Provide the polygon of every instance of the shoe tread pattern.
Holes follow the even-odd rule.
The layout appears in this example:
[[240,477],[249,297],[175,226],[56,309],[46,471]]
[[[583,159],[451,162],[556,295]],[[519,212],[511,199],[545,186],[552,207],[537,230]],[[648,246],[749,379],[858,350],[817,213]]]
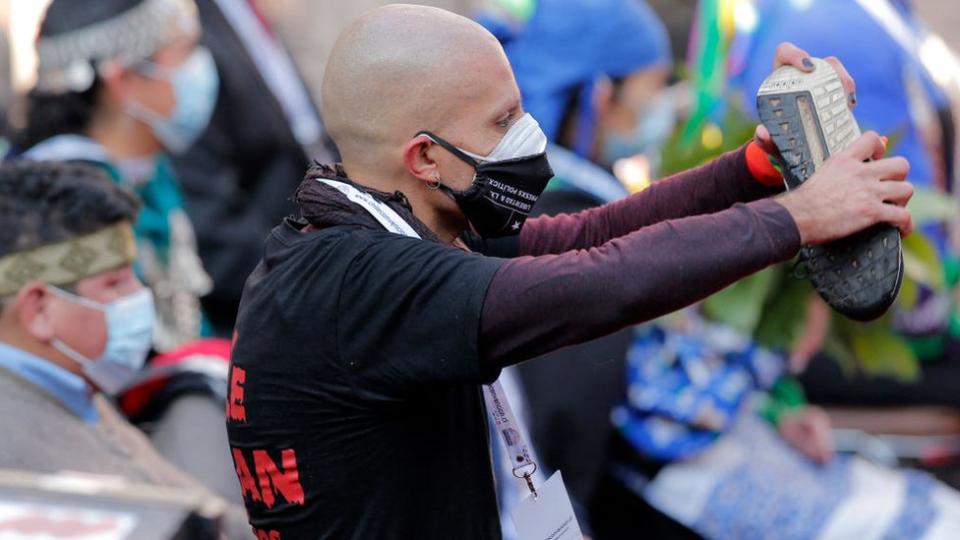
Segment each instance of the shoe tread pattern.
[[[860,131],[846,103],[846,96],[839,78],[829,65],[816,59],[818,77],[798,76],[793,68],[781,69],[764,82],[757,99],[759,115],[781,154],[785,180],[788,189],[795,189],[814,173],[816,165],[803,125],[798,99],[803,96],[813,105],[818,132],[811,135],[821,139],[812,143],[827,147],[827,155],[840,151],[859,137]],[[857,320],[872,320],[883,314],[895,300],[902,280],[902,256],[899,230],[882,223],[836,242],[802,248],[801,257],[813,286],[829,305],[842,314]]]

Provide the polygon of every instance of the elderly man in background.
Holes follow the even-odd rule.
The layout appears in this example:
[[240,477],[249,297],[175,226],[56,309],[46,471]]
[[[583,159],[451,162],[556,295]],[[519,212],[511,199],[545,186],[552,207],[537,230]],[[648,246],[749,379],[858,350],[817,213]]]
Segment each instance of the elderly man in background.
[[[126,421],[102,393],[114,394],[135,379],[150,348],[154,318],[152,293],[137,280],[132,268],[136,253],[132,226],[140,206],[134,196],[112,183],[103,171],[91,165],[44,162],[23,162],[0,165],[0,398],[3,402],[0,429],[6,436],[0,448],[0,469],[16,469],[43,474],[67,471],[117,476],[133,483],[189,490],[211,500],[217,497],[160,456],[140,431]],[[250,537],[241,508],[231,507],[226,524],[232,538]]]

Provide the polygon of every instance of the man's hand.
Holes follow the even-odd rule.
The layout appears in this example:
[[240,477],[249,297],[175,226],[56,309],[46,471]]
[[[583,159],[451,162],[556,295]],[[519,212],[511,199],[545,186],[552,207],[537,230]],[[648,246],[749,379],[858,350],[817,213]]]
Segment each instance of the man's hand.
[[[777,47],[773,65],[773,71],[783,66],[789,65],[805,72],[810,72],[815,68],[807,52],[788,42],[783,42]],[[831,56],[824,59],[836,70],[839,75],[845,91],[848,97],[848,107],[853,108],[857,103],[855,82],[843,65],[836,57]],[[755,139],[758,145],[771,156],[778,156],[778,151],[772,140],[768,130],[762,125],[758,125],[755,132]]]
[[818,463],[825,463],[833,458],[834,450],[831,434],[829,417],[821,408],[812,406],[807,406],[794,412],[786,413],[781,417],[779,424],[779,432],[786,442],[810,459]]
[[878,223],[885,222],[899,228],[904,237],[912,231],[912,217],[905,207],[913,192],[913,186],[905,180],[910,168],[908,162],[902,157],[880,159],[886,151],[883,139],[876,132],[868,132],[852,143],[846,150],[832,156],[800,187],[779,197],[779,201],[790,213],[799,229],[802,245],[819,244],[846,237]]

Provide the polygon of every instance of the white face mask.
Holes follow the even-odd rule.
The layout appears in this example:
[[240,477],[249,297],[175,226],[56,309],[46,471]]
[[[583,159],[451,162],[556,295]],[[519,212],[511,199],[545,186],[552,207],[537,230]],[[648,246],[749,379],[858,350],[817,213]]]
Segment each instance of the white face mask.
[[514,123],[492,151],[486,156],[480,156],[459,148],[462,152],[480,162],[489,162],[502,161],[539,154],[546,152],[547,138],[539,124],[529,113],[526,113]]
[[151,346],[154,320],[154,306],[152,292],[146,288],[107,304],[103,304],[71,293],[55,287],[48,287],[52,292],[69,301],[104,313],[107,327],[107,342],[104,352],[99,359],[94,360],[86,357],[56,338],[52,342],[53,347],[82,366],[83,372],[100,390],[108,394],[116,394],[134,379],[143,365]]

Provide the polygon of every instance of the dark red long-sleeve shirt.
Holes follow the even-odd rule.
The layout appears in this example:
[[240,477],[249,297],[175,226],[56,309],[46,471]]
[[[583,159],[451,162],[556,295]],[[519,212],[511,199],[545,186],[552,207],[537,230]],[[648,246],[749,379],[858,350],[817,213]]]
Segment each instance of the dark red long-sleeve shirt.
[[652,187],[626,199],[575,214],[530,219],[519,237],[519,256],[506,261],[494,276],[487,293],[481,319],[481,351],[485,359],[505,366],[561,347],[599,337],[623,327],[660,316],[693,303],[766,266],[792,258],[800,247],[800,235],[790,214],[776,201],[764,198],[778,191],[758,184],[747,168],[744,149],[729,153],[705,165],[655,183]]

